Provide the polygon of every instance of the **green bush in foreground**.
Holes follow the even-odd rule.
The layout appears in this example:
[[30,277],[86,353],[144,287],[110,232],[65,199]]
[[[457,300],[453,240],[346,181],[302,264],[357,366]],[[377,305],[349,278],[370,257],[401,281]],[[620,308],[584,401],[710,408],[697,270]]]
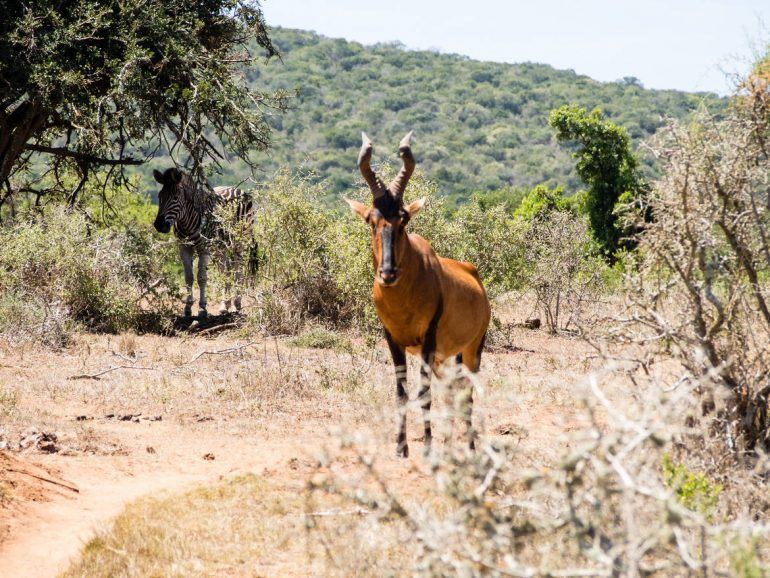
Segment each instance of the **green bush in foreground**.
[[718,504],[719,496],[722,490],[722,485],[711,482],[704,474],[691,471],[683,464],[673,461],[669,454],[664,454],[663,459],[663,478],[666,485],[674,491],[678,501],[687,508],[710,518]]

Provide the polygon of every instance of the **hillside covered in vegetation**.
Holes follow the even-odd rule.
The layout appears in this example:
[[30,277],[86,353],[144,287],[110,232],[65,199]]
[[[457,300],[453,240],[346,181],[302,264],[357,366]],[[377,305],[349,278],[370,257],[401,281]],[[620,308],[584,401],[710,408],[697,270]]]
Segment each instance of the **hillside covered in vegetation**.
[[[442,193],[463,197],[474,191],[508,187],[527,188],[540,183],[565,185],[570,193],[580,186],[569,151],[557,143],[547,121],[550,110],[571,102],[590,109],[599,106],[609,119],[627,129],[635,145],[658,130],[666,116],[684,118],[704,101],[719,109],[723,102],[714,94],[645,89],[633,78],[605,84],[569,70],[559,70],[539,63],[506,64],[474,61],[462,56],[409,50],[398,44],[365,45],[340,39],[327,38],[312,32],[276,28],[270,34],[282,58],[246,71],[248,82],[263,89],[299,89],[290,111],[272,116],[274,149],[256,159],[268,178],[279,166],[289,166],[328,180],[332,192],[346,191],[355,183],[355,161],[362,129],[371,136],[375,144],[375,161],[396,160],[397,143],[406,131],[414,129],[417,160],[426,175],[437,182]],[[244,178],[248,173],[244,165],[234,161],[223,178]]]

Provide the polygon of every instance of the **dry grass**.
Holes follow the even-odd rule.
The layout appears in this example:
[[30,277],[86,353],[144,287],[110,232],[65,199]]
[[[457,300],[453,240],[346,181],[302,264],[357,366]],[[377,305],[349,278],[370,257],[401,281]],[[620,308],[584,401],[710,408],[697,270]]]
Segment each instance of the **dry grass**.
[[246,475],[213,486],[196,488],[185,493],[142,499],[132,504],[104,530],[99,532],[83,549],[80,561],[64,573],[63,577],[164,576],[212,576],[235,575],[283,576],[317,570],[305,563],[308,545],[302,513],[304,504],[301,488],[277,485],[257,476]]
[[[71,346],[57,354],[31,346],[0,349],[0,383],[13,384],[19,395],[4,421],[5,435],[12,439],[31,425],[57,433],[63,453],[75,454],[82,466],[107,460],[121,468],[166,469],[178,462],[184,469],[220,465],[220,471],[261,472],[262,479],[244,478],[133,505],[83,553],[82,564],[101,564],[105,573],[99,574],[98,567],[73,566],[69,575],[308,575],[403,575],[415,562],[405,522],[379,516],[335,515],[313,517],[312,540],[305,533],[306,518],[287,516],[270,505],[273,501],[292,513],[349,511],[352,506],[338,496],[302,493],[315,472],[344,476],[352,493],[358,482],[373,492],[381,491],[364,470],[357,452],[340,444],[340,440],[361,439],[378,459],[378,475],[394,485],[400,500],[416,511],[442,512],[448,502],[435,494],[430,464],[422,459],[420,407],[409,407],[409,434],[413,457],[407,462],[394,458],[394,390],[392,365],[383,342],[372,348],[351,337],[353,353],[294,346],[283,340],[173,338],[127,334],[118,337],[78,335]],[[509,339],[516,347],[506,353],[485,354],[475,409],[476,422],[484,438],[515,442],[520,449],[516,459],[520,467],[548,467],[573,443],[563,434],[576,428],[574,386],[592,366],[589,348],[578,339],[511,327]],[[435,430],[439,444],[461,433],[451,429],[451,395],[439,384],[434,388]],[[160,566],[127,566],[125,552],[142,551],[145,547]],[[502,316],[505,323],[524,321],[532,313],[528,302]],[[121,369],[102,374],[99,379],[68,379],[122,365],[148,367],[153,369]],[[419,379],[418,360],[410,359],[409,385],[414,397]],[[104,417],[141,414],[139,423]],[[158,535],[170,540],[169,551],[157,550]],[[216,455],[214,463],[200,459],[211,447]],[[335,457],[326,466],[317,460],[323,455]],[[286,559],[275,566],[259,566],[265,561]],[[40,460],[69,458],[34,454]],[[248,470],[238,464],[268,464]],[[141,419],[161,415],[160,423]],[[130,534],[132,525],[143,531]],[[611,395],[626,396],[621,389]]]

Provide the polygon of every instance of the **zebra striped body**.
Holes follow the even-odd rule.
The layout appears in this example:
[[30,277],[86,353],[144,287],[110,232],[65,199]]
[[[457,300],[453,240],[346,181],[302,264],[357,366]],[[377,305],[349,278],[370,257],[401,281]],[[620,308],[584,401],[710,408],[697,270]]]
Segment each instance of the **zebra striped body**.
[[[241,225],[250,228],[253,220],[253,202],[250,194],[236,187],[217,187],[211,190],[198,187],[192,177],[172,167],[164,172],[154,171],[154,178],[163,186],[158,197],[159,209],[154,225],[160,233],[169,233],[172,227],[179,244],[187,291],[184,312],[185,316],[191,316],[193,300],[193,261],[196,253],[198,257],[199,316],[206,317],[206,289],[208,264],[213,251],[217,263],[228,274],[234,270],[236,281],[239,281],[243,260],[239,250],[239,245],[233,237],[234,228]],[[220,313],[229,310],[231,300],[228,296],[221,304]],[[240,309],[241,302],[240,295],[235,295],[235,309]],[[252,238],[252,255],[257,252]],[[229,295],[230,286],[225,287]]]

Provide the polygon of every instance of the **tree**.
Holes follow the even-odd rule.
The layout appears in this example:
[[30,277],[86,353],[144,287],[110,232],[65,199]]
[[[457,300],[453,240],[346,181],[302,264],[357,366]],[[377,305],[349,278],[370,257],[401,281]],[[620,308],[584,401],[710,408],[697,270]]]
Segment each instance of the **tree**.
[[631,150],[629,137],[625,129],[606,120],[598,109],[589,112],[574,105],[557,108],[550,114],[549,123],[555,130],[559,141],[576,142],[579,146],[572,156],[578,160],[576,167],[577,173],[589,188],[585,204],[594,235],[610,258],[619,248],[630,245],[624,237],[627,232],[619,221],[616,209],[620,198],[625,203],[642,199],[648,187],[638,169],[638,162]]
[[[0,0],[0,177],[0,187],[5,189],[0,205],[18,191],[41,194],[65,189],[64,172],[75,170],[78,180],[66,190],[71,204],[97,167],[107,168],[108,178],[121,180],[124,166],[140,163],[164,145],[177,157],[185,153],[193,171],[201,175],[204,163],[225,159],[224,147],[248,163],[250,151],[266,149],[271,134],[265,119],[265,107],[285,108],[286,92],[265,93],[247,87],[238,70],[254,60],[248,46],[256,46],[268,58],[276,55],[257,0],[63,0],[54,4],[43,0]],[[45,180],[32,178],[31,165],[35,167],[34,174],[52,177]]]

